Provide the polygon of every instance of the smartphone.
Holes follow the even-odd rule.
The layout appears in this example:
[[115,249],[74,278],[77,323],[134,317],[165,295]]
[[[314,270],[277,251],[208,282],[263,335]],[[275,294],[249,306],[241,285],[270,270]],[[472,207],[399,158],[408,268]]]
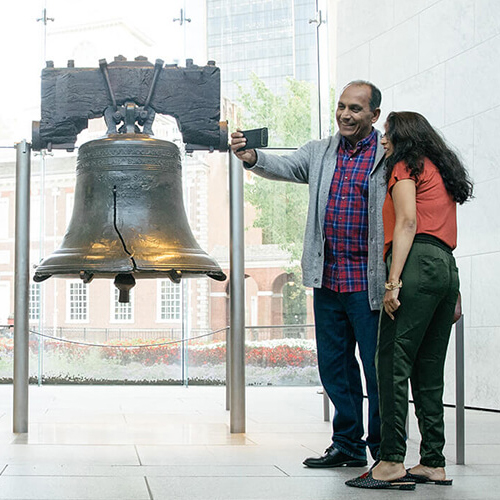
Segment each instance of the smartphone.
[[262,128],[254,129],[243,131],[241,131],[247,140],[245,147],[239,149],[239,151],[250,149],[264,148],[268,146],[268,130],[267,126]]

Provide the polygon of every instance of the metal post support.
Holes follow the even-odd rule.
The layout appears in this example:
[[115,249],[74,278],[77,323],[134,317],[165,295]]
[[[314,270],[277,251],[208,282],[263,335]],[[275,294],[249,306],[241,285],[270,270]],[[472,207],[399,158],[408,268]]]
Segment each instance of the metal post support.
[[226,344],[226,410],[230,410],[231,406],[230,396],[231,376],[231,341],[230,343],[231,335],[231,329],[227,328],[225,332]]
[[230,337],[230,433],[245,433],[245,314],[244,273],[244,215],[243,170],[241,162],[229,151],[229,183],[230,223]]
[[325,389],[323,387],[323,409],[324,421],[326,422],[330,421],[330,400],[327,394]]
[[465,371],[464,348],[464,317],[462,314],[455,326],[456,340],[455,352],[456,354],[455,366],[456,382],[456,463],[459,465],[465,465],[465,390],[464,377]]
[[181,285],[182,297],[182,321],[181,334],[182,338],[181,349],[182,374],[183,384],[186,388],[189,386],[189,342],[191,326],[190,325],[190,311],[191,311],[189,298],[190,292],[189,285],[186,280],[183,280]]
[[31,166],[30,161],[31,145],[24,139],[16,145],[16,195],[15,218],[15,285],[14,328],[14,363],[13,386],[13,433],[28,433],[29,370],[29,244],[30,189],[30,174]]
[[[410,404],[409,399],[407,405],[407,410],[405,424],[406,439],[410,439]],[[408,379],[408,382],[407,393],[410,394],[410,382]]]
[[410,420],[409,403],[408,405],[407,413],[406,417],[405,426],[406,435],[406,439],[409,439],[410,437]]

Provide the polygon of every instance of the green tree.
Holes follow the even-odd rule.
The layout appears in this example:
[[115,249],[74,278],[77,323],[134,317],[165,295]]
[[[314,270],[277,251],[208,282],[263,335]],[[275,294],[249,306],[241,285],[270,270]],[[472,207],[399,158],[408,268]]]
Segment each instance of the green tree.
[[[257,75],[252,75],[252,87],[248,93],[240,89],[240,98],[242,113],[240,118],[241,128],[246,129],[267,126],[269,130],[269,143],[274,147],[298,147],[311,139],[311,96],[314,90],[312,84],[292,79],[287,80],[286,91],[283,96],[275,95]],[[245,199],[257,208],[257,216],[252,226],[262,228],[263,244],[277,244],[291,255],[291,264],[300,258],[307,210],[308,196],[307,186],[293,183],[270,181],[256,176],[253,181],[245,185]],[[294,265],[290,271],[300,276],[299,266]]]
[[288,78],[286,84],[286,93],[282,96],[273,94],[263,81],[252,73],[251,78],[252,83],[250,92],[246,92],[239,86],[241,110],[240,121],[242,128],[247,129],[265,126],[269,128],[269,144],[274,147],[298,147],[311,139],[311,125],[312,121],[311,104],[311,96],[316,92],[314,86],[309,83]]
[[[298,263],[301,254],[308,201],[308,191],[306,185],[284,182],[271,181],[255,176],[252,182],[245,185],[245,199],[257,208],[257,215],[252,226],[262,228],[263,244],[276,244],[290,253],[290,264],[285,271],[294,275],[294,283],[284,286],[283,320],[285,324],[295,324],[304,322],[306,317],[306,299],[305,290],[301,283],[301,272]],[[251,92],[241,91],[240,98],[243,114],[240,118],[241,128],[248,129],[267,126],[269,130],[269,143],[274,147],[298,147],[311,139],[311,96],[315,88],[307,82],[288,79],[286,92],[283,96],[275,95],[257,76],[253,75]]]

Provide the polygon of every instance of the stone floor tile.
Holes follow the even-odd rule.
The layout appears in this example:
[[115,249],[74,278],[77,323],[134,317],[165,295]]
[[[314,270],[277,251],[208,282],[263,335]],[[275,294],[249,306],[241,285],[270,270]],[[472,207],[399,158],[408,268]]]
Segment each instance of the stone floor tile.
[[5,500],[151,500],[145,478],[109,477],[66,477],[48,476],[42,477],[38,476],[18,477],[1,475],[0,480],[0,499]]

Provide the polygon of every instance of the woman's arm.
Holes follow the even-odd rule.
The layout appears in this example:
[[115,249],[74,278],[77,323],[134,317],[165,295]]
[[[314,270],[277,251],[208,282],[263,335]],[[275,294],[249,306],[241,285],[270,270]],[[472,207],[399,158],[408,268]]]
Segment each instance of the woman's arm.
[[[392,246],[392,260],[388,280],[389,283],[398,283],[400,279],[407,257],[413,242],[416,231],[416,186],[414,180],[410,179],[404,179],[397,182],[392,189],[392,197],[394,205],[395,215],[395,225]],[[399,308],[400,304],[398,298],[399,292],[399,288],[392,290],[386,290],[383,301],[385,311],[389,315],[391,319],[394,319],[394,312]]]

